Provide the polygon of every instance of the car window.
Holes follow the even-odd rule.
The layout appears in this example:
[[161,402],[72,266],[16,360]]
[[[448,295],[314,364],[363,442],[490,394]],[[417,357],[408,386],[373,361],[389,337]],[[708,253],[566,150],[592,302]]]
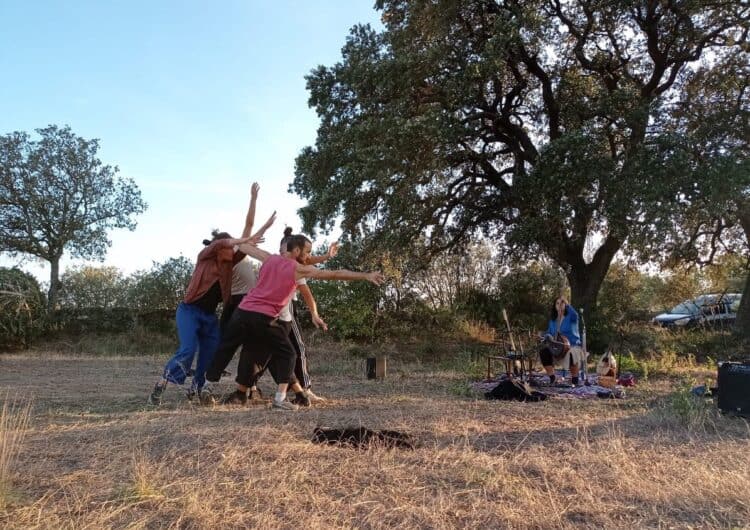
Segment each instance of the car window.
[[686,301],[680,304],[679,304],[670,310],[669,313],[673,314],[677,314],[692,315],[700,312],[700,307],[696,305],[693,301]]
[[715,305],[718,301],[718,295],[704,295],[696,298],[696,303],[700,306],[708,306]]

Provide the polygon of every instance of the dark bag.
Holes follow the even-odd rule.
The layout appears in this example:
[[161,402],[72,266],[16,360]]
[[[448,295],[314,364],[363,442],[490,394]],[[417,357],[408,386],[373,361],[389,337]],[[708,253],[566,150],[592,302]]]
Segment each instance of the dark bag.
[[529,402],[536,402],[546,400],[548,396],[544,393],[532,390],[528,384],[512,379],[502,381],[489,392],[485,393],[485,398],[489,400],[513,400]]

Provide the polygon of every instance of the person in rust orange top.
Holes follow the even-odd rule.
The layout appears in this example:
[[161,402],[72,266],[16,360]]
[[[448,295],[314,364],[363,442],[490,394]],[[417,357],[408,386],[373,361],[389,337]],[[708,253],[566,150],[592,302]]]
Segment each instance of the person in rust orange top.
[[244,258],[245,254],[236,250],[237,246],[249,242],[260,243],[263,234],[275,219],[275,212],[264,226],[252,237],[247,236],[252,229],[258,186],[253,184],[250,207],[241,239],[235,239],[225,232],[214,231],[212,240],[203,240],[206,247],[198,255],[195,267],[183,301],[177,306],[176,321],[180,346],[165,367],[161,378],[154,387],[149,397],[149,404],[160,405],[164,391],[168,383],[182,385],[187,377],[197,350],[198,356],[188,397],[201,396],[205,381],[205,373],[219,344],[220,337],[219,324],[216,312],[219,302],[228,303],[231,295],[232,270],[234,265]]

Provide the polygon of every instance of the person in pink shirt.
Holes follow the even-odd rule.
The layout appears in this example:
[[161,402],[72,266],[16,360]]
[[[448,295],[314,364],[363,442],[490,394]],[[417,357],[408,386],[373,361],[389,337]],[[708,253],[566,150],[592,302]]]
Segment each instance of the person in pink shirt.
[[[327,401],[313,392],[311,379],[308,371],[306,349],[296,318],[295,310],[291,300],[288,305],[284,307],[278,316],[278,323],[285,328],[296,354],[295,375],[299,383],[306,392],[306,396],[296,395],[291,402],[304,406],[309,406],[314,403],[321,403]],[[241,361],[237,368],[237,389],[233,392],[224,396],[221,400],[220,404],[239,405],[246,405],[249,399],[251,403],[264,402],[262,394],[257,387],[257,382],[264,372],[270,357],[267,353],[264,358],[250,358],[250,355],[240,356]],[[318,313],[316,301],[305,279],[301,278],[297,282],[297,292],[293,297],[300,293],[308,308],[312,322],[317,328],[327,331],[327,325]],[[339,244],[335,242],[329,246],[327,253],[315,256],[311,255],[307,258],[306,265],[318,265],[337,255]],[[291,227],[286,227],[280,243],[279,255],[287,256],[287,242],[293,235]],[[238,299],[236,306],[242,301]]]
[[[218,382],[238,346],[245,344],[241,354],[259,358],[270,352],[268,368],[278,387],[273,402],[273,408],[279,410],[297,410],[298,406],[285,400],[289,386],[299,395],[305,396],[305,390],[301,387],[294,374],[296,353],[289,339],[286,328],[278,323],[279,312],[288,304],[296,289],[298,280],[304,278],[351,281],[358,280],[370,281],[376,285],[382,284],[385,278],[380,272],[357,272],[346,270],[323,270],[307,264],[312,248],[312,242],[303,235],[290,236],[287,245],[287,252],[285,256],[271,254],[250,243],[239,245],[240,251],[262,262],[256,287],[245,296],[232,317],[222,338],[221,343],[206,374],[206,381]],[[204,392],[211,391],[210,382],[206,384]]]

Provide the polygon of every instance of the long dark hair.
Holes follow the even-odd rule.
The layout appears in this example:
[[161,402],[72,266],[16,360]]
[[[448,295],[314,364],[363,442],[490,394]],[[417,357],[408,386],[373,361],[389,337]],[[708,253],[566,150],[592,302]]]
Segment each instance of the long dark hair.
[[[558,299],[562,298],[562,297],[558,297],[553,301],[550,314],[550,320],[555,320],[558,318],[558,314],[556,306],[556,303]],[[565,300],[565,307],[564,311],[563,316],[567,316],[568,314],[568,307],[569,305],[566,300],[563,298],[563,300]]]

